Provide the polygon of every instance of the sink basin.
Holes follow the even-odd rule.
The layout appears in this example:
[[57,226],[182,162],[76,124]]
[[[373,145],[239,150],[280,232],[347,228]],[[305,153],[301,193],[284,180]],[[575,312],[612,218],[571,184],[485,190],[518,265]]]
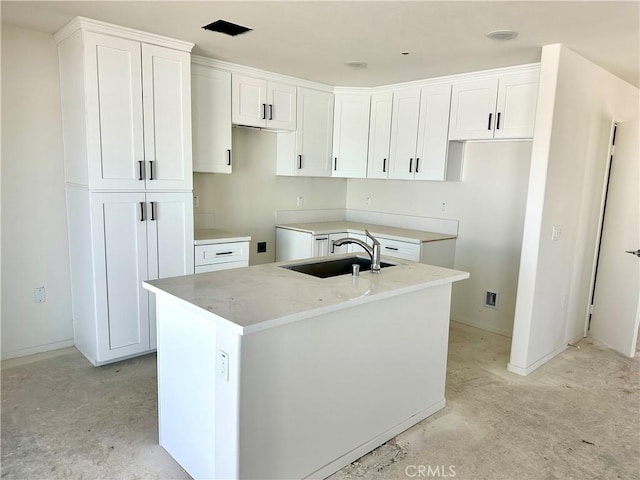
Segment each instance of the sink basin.
[[[360,272],[369,271],[371,267],[371,259],[360,257],[351,257],[333,260],[321,261],[315,261],[311,263],[281,266],[284,268],[321,278],[325,278],[352,273],[352,265],[356,264],[360,265]],[[381,269],[395,265],[387,262],[381,262]]]

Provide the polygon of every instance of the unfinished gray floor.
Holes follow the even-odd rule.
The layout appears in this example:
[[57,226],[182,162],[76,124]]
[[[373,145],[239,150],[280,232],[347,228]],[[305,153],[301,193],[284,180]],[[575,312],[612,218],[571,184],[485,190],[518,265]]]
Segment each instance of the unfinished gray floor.
[[[486,479],[640,479],[640,359],[627,359],[586,339],[525,378],[506,372],[510,339],[454,323],[451,330],[447,387],[447,407],[331,477],[332,480],[429,478]],[[157,444],[155,356],[151,355],[95,369],[74,349],[2,363],[2,479],[70,478],[75,479],[180,479],[189,477]]]

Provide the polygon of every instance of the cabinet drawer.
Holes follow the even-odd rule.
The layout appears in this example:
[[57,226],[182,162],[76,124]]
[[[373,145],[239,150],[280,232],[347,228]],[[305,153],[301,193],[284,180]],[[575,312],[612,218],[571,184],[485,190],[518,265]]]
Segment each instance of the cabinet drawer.
[[381,245],[381,254],[383,255],[419,262],[420,260],[420,244],[417,244],[382,238],[378,238]]
[[233,242],[231,243],[225,243],[209,245],[199,245],[195,246],[195,266],[211,265],[228,263],[233,262],[245,262],[248,266],[249,252],[249,242]]

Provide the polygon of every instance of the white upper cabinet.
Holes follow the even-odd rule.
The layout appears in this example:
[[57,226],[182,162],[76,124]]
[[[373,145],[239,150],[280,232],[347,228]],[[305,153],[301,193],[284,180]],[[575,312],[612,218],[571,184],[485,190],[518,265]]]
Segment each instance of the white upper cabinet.
[[388,176],[392,112],[392,107],[393,93],[378,93],[371,96],[371,111],[369,129],[367,176],[369,178],[387,178]]
[[231,73],[226,71],[199,64],[192,64],[192,108],[193,130],[193,172],[232,173],[232,133],[231,110]]
[[446,174],[449,117],[451,94],[451,84],[423,87],[421,91],[420,114],[414,175],[414,179],[427,180],[445,180]]
[[367,171],[367,157],[369,130],[370,102],[370,95],[342,94],[336,94],[334,108],[333,145],[333,167],[332,176],[337,177],[365,178]]
[[448,138],[448,125],[451,91],[451,85],[443,84],[396,92],[393,96],[393,101],[389,173],[388,178],[430,180],[444,180],[446,176],[446,165]]
[[466,81],[455,83],[453,87],[449,133],[449,140],[478,140],[498,138],[532,138],[538,89],[539,70],[522,73],[506,74],[497,77]]
[[497,114],[494,138],[533,138],[534,124],[537,102],[537,96],[539,81],[539,70],[527,73],[506,75],[500,78],[497,102]]
[[392,122],[390,148],[389,171],[389,179],[412,179],[414,174],[420,104],[420,88],[398,91],[393,94]]
[[296,130],[296,87],[249,76],[232,74],[232,122],[237,125],[252,126],[262,128],[268,128],[276,130]]
[[148,168],[146,174],[146,189],[151,190],[192,190],[192,157],[190,53],[183,52],[153,45],[142,44],[143,88],[144,122],[145,156]]
[[[118,37],[91,32],[74,35],[60,45],[61,91],[64,109],[66,163],[67,183],[84,185],[95,190],[192,189],[190,70],[190,53]],[[84,51],[84,63],[80,57]],[[86,145],[86,153],[80,150]]]
[[298,92],[296,146],[294,164],[294,175],[301,176],[331,176],[331,159],[333,112],[333,94],[299,87]]

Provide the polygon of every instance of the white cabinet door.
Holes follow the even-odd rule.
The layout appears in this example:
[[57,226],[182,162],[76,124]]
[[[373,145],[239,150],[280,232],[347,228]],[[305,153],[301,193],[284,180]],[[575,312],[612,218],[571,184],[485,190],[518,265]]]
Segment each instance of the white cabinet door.
[[393,93],[378,93],[371,96],[371,110],[369,132],[367,175],[370,178],[388,178],[390,144],[392,113],[392,105]]
[[420,114],[415,167],[414,172],[414,179],[445,181],[448,139],[448,129],[451,94],[451,85],[438,85],[440,86],[423,87],[421,93]]
[[328,256],[330,252],[329,237],[328,233],[323,235],[313,235],[312,254],[313,257],[317,257]]
[[192,108],[193,130],[193,172],[232,173],[232,133],[231,110],[231,73],[229,72],[202,65],[192,64]]
[[331,176],[331,161],[330,157],[332,141],[333,97],[331,93],[302,88],[299,88],[297,98],[297,122],[295,170],[295,175],[302,176]]
[[476,80],[458,83],[453,85],[452,93],[449,135],[449,140],[477,140],[493,138],[493,132],[495,121],[496,101],[498,89],[498,78],[489,78],[491,79]]
[[89,183],[91,189],[110,190],[139,189],[144,187],[144,161],[141,64],[141,46],[139,42],[88,32],[85,37],[85,53],[87,136]]
[[333,141],[333,169],[332,176],[339,177],[365,178],[367,170],[367,156],[369,131],[370,95],[353,95],[335,94]]
[[146,174],[146,188],[152,190],[192,190],[191,90],[190,57],[188,53],[157,46],[142,44],[142,53],[145,157],[148,168]]
[[280,262],[300,259],[313,257],[313,236],[309,233],[276,227],[276,262]]
[[[146,193],[146,213],[148,256],[148,280],[194,274],[193,203],[191,193]],[[150,349],[156,349],[156,318],[154,294],[149,293],[149,341]]]
[[296,130],[296,87],[294,86],[272,82],[267,82],[267,106],[266,125],[268,128],[280,130]]
[[494,138],[532,138],[533,135],[539,78],[539,71],[501,76],[499,83],[495,129]]
[[396,179],[412,179],[414,174],[420,103],[420,89],[411,89],[393,93],[392,125],[391,133],[389,172],[389,178]]
[[92,236],[94,240],[94,271],[96,286],[96,315],[98,346],[97,361],[101,363],[117,358],[144,352],[150,349],[149,334],[148,298],[146,291],[142,288],[142,282],[147,279],[147,239],[145,215],[145,193],[99,193],[91,194],[92,226]]
[[267,83],[265,80],[247,76],[232,74],[232,120],[233,124],[258,127],[266,127],[267,93]]

